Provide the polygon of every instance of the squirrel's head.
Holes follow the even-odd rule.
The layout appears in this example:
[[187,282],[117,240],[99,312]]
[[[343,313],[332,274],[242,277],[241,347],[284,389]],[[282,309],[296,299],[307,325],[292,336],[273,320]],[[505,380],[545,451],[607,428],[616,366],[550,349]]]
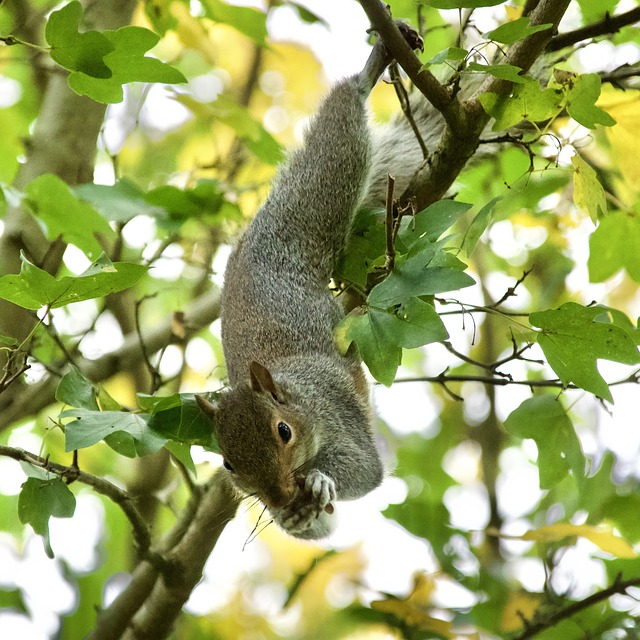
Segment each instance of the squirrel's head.
[[282,508],[291,502],[294,498],[302,467],[309,457],[306,453],[308,437],[301,437],[302,433],[309,435],[310,430],[304,428],[301,418],[296,412],[285,389],[275,382],[269,370],[255,361],[250,364],[248,381],[221,395],[217,403],[213,404],[200,396],[196,396],[199,406],[212,421],[214,432],[224,460],[224,466],[228,470],[235,485],[245,494],[254,495],[270,508]]

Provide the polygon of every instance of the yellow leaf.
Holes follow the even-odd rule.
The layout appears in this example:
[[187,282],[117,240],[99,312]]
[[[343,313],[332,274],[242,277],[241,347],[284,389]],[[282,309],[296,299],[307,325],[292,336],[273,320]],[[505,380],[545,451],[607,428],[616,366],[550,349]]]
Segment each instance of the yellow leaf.
[[522,7],[514,7],[506,4],[505,8],[505,12],[508,19],[510,21],[516,20],[522,16]]
[[371,602],[372,609],[391,614],[412,628],[424,631],[432,631],[448,638],[453,638],[456,636],[452,632],[452,623],[431,616],[426,612],[413,606],[406,600],[400,600],[389,599]]
[[203,21],[196,18],[191,15],[187,7],[178,3],[172,3],[170,11],[173,16],[178,21],[177,34],[180,42],[188,48],[200,52],[205,60],[212,65],[217,64],[217,51],[209,35],[203,25]]
[[529,531],[520,537],[521,539],[542,542],[557,542],[569,537],[579,536],[589,540],[604,551],[620,558],[633,558],[638,557],[632,547],[623,539],[615,535],[611,530],[600,527],[585,525],[575,525],[568,523],[559,523]]
[[610,162],[620,173],[619,178],[613,177],[617,188],[621,190],[625,200],[631,202],[635,200],[640,192],[640,120],[637,115],[640,107],[640,91],[623,91],[609,87],[605,87],[598,102],[598,106],[604,109],[617,121],[613,127],[604,127],[603,131],[609,141],[609,150]]
[[598,180],[595,172],[579,155],[574,155],[571,159],[574,169],[574,194],[573,198],[576,205],[588,213],[594,223],[596,223],[599,217],[606,215],[607,211],[607,207],[604,189]]
[[429,607],[432,593],[435,587],[435,581],[433,577],[422,573],[414,575],[414,584],[412,592],[404,599],[391,598],[371,602],[372,609],[391,614],[412,628],[424,631],[432,631],[448,638],[457,637],[452,631],[452,623],[441,619],[432,617],[429,613]]
[[506,633],[512,633],[520,630],[523,626],[523,618],[527,620],[531,620],[540,604],[540,599],[524,591],[520,591],[511,592],[502,612],[500,623],[500,630]]

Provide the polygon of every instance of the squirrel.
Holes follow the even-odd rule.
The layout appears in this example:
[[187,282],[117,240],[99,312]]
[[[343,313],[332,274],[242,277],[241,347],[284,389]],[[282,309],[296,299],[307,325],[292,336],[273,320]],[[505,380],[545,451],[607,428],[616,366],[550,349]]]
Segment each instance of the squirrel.
[[[388,172],[407,182],[422,160],[422,152],[406,120],[398,118],[382,130],[371,131],[365,99],[393,58],[380,38],[361,72],[334,85],[307,129],[302,147],[292,153],[280,168],[269,195],[233,251],[227,265],[221,301],[222,343],[231,387],[213,403],[196,395],[201,410],[209,417],[231,481],[242,494],[261,499],[277,525],[293,537],[318,540],[330,534],[336,526],[333,502],[361,498],[383,482],[383,466],[374,438],[368,386],[359,359],[353,350],[341,356],[334,342],[333,329],[345,314],[327,286],[347,240],[354,214],[360,207],[383,204]],[[400,21],[396,22],[414,50],[423,44],[417,33]]]

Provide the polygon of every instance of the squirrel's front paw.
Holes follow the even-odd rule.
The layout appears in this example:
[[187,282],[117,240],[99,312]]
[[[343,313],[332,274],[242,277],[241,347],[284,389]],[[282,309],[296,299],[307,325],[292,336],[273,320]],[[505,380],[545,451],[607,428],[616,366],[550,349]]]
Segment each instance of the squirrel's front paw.
[[318,506],[307,502],[304,504],[296,504],[273,513],[272,514],[276,523],[284,530],[291,535],[298,538],[309,540],[314,540],[323,538],[331,534],[335,528],[336,524],[336,516],[325,511],[318,511]]
[[[306,477],[304,487],[306,493],[310,494],[312,504],[316,504],[318,509],[318,513],[324,510],[336,500],[336,488],[334,480],[322,472],[317,469],[312,469]],[[333,511],[332,507],[329,512]]]
[[317,539],[325,537],[331,533],[335,528],[336,519],[333,515],[333,507],[332,502],[336,500],[336,488],[334,480],[319,470],[313,468],[301,484],[296,497],[292,503],[285,508],[272,513],[277,524],[291,535],[305,539]]

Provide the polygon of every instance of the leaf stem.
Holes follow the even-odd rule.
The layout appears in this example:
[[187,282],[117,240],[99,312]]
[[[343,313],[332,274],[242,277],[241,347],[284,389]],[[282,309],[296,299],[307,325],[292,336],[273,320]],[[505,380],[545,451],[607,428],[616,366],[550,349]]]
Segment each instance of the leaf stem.
[[0,42],[7,46],[22,45],[41,51],[49,51],[51,47],[46,47],[32,43],[24,41],[12,35],[6,36],[0,36]]

